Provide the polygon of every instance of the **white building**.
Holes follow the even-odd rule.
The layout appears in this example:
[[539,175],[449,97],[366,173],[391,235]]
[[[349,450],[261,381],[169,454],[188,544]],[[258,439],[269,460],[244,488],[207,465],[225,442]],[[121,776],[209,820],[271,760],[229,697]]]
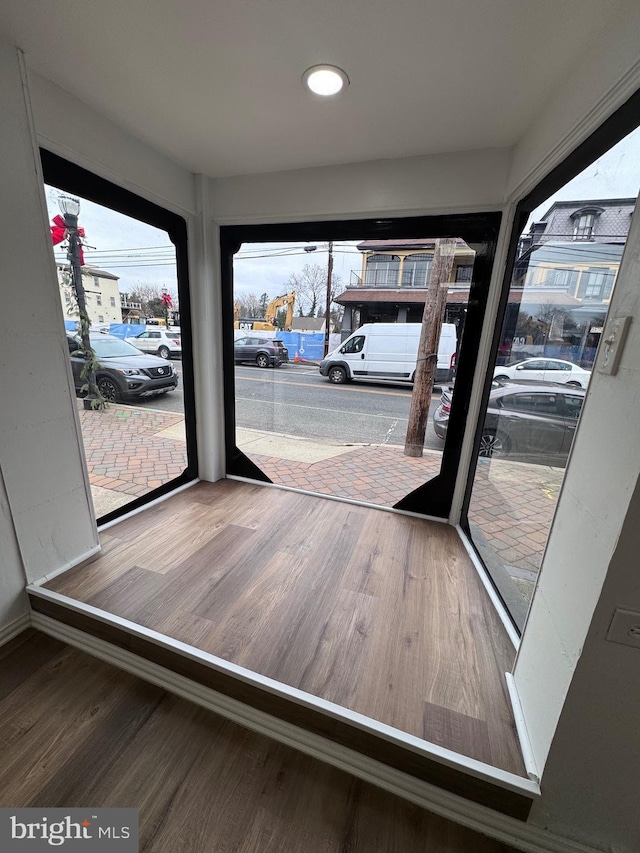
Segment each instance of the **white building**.
[[[122,323],[121,299],[118,285],[119,277],[109,272],[91,266],[82,266],[82,278],[85,294],[87,312],[92,324],[111,323]],[[60,288],[60,296],[65,320],[75,320],[79,318],[78,309],[71,281],[69,265],[64,264],[57,264],[57,271]]]

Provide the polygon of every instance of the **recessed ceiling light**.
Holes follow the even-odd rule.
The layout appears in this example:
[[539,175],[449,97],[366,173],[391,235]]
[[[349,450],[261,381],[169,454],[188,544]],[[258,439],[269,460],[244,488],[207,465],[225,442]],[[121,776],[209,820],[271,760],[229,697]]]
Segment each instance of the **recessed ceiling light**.
[[345,72],[336,66],[328,65],[316,65],[306,70],[303,75],[302,80],[304,86],[315,95],[326,97],[336,95],[349,85],[349,80]]

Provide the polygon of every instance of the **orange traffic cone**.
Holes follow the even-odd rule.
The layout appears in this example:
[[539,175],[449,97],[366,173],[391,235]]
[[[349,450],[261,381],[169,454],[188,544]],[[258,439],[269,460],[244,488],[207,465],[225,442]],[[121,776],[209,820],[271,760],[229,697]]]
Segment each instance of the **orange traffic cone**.
[[299,355],[297,350],[295,354],[294,362],[300,362],[300,360]]

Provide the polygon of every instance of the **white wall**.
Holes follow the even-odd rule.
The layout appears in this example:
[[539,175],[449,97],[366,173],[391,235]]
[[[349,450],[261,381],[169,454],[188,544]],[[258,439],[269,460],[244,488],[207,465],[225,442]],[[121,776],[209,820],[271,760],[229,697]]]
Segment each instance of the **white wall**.
[[509,200],[518,200],[529,192],[547,174],[564,159],[640,87],[640,54],[638,50],[638,33],[640,29],[640,4],[635,0],[627,0],[611,19],[609,28],[600,32],[595,42],[568,71],[566,77],[558,81],[515,149],[508,187]]
[[505,193],[512,151],[505,149],[484,150],[296,170],[211,180],[210,210],[218,224],[248,222],[252,223],[398,215],[408,216],[428,213],[465,212],[501,209]]
[[24,589],[26,580],[13,525],[13,521],[8,503],[1,469],[0,471],[0,633],[18,619],[26,614],[28,610],[28,603]]
[[63,334],[63,321],[40,174],[24,94],[19,53],[4,41],[0,41],[0,184],[3,198],[0,234],[0,278],[3,290],[3,357],[11,356],[10,366],[5,362],[2,378],[2,404],[0,408],[0,460],[7,502],[22,562],[10,547],[2,564],[3,584],[15,590],[18,580],[34,580],[84,554],[97,543],[76,420],[75,401],[70,380],[70,367]]
[[29,90],[38,140],[41,145],[59,155],[158,204],[181,214],[193,213],[195,209],[193,175],[120,128],[104,116],[49,80],[29,71]]
[[640,609],[638,486],[640,478],[640,216],[635,215],[610,308],[609,317],[628,316],[634,317],[617,376],[607,376],[597,372],[605,351],[599,352],[565,477],[529,617],[525,628],[514,674],[539,770],[547,764],[543,777],[543,798],[530,819],[600,844],[614,837],[623,851],[640,849],[640,822],[637,815],[638,713],[640,698],[640,652],[603,640],[615,605]]

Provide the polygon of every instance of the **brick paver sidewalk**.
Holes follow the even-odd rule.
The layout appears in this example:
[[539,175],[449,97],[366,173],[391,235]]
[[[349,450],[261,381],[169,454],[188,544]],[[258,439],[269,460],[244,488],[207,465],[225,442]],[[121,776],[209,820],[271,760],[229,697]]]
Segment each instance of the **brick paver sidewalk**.
[[186,468],[187,459],[185,442],[162,434],[166,430],[183,422],[183,416],[178,413],[162,412],[112,404],[104,411],[84,410],[79,402],[81,429],[89,473],[90,484],[136,497],[178,476]]

